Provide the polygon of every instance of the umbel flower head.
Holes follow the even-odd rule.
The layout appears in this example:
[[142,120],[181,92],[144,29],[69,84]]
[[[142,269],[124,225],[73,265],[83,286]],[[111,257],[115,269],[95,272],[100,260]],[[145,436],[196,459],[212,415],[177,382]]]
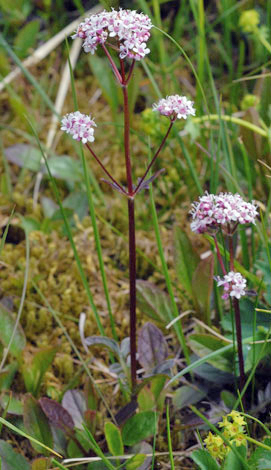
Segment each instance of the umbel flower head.
[[146,44],[150,36],[150,30],[153,26],[149,17],[142,13],[138,13],[134,10],[124,10],[120,8],[119,10],[105,11],[85,19],[78,27],[76,32],[71,38],[79,37],[84,39],[83,47],[85,51],[94,54],[99,44],[105,44],[108,39],[115,38],[116,40],[120,58],[122,59],[126,57],[137,60],[144,58],[150,51]]
[[223,286],[224,288],[224,292],[222,296],[223,299],[227,299],[230,297],[234,297],[239,300],[242,296],[246,295],[246,291],[245,290],[247,282],[245,278],[238,272],[231,271],[222,278],[218,276],[215,278],[218,286]]
[[193,102],[189,100],[184,96],[175,95],[171,95],[166,98],[158,100],[159,102],[153,105],[153,110],[158,112],[163,115],[170,117],[171,120],[182,119],[186,119],[190,115],[195,116],[195,110],[193,106]]
[[193,220],[191,224],[191,230],[197,233],[204,233],[227,225],[234,226],[237,224],[246,224],[251,223],[255,224],[255,221],[258,214],[257,211],[257,206],[255,202],[249,203],[243,200],[239,194],[225,193],[221,193],[218,195],[209,194],[207,191],[203,196],[200,197],[198,202],[193,202],[191,212]]
[[85,115],[78,111],[72,113],[66,114],[62,119],[61,123],[62,125],[61,130],[65,131],[66,133],[71,135],[75,140],[80,141],[85,144],[85,143],[94,141],[94,128],[96,125],[93,119],[91,119],[91,116]]

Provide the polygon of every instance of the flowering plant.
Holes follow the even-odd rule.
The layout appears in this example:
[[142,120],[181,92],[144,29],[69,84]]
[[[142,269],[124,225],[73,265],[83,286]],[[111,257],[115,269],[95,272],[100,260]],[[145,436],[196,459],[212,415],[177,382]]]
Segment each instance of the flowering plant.
[[[145,57],[151,51],[147,46],[152,24],[148,16],[134,11],[121,9],[117,10],[113,9],[109,12],[105,11],[87,18],[79,25],[73,38],[79,37],[84,40],[83,45],[84,51],[94,54],[100,44],[109,61],[116,79],[121,86],[123,97],[124,123],[124,147],[127,187],[123,187],[105,167],[101,160],[90,145],[94,142],[94,129],[96,125],[91,115],[85,115],[78,111],[63,116],[61,129],[78,141],[83,142],[109,179],[106,183],[126,197],[128,202],[129,234],[129,265],[130,287],[130,341],[131,363],[131,390],[133,397],[136,392],[136,258],[135,218],[134,199],[138,192],[148,188],[148,184],[154,179],[156,175],[148,180],[146,178],[162,149],[169,135],[171,129],[176,119],[186,119],[190,115],[195,115],[193,103],[184,96],[174,95],[161,100],[152,109],[168,117],[170,121],[169,126],[159,146],[145,172],[136,185],[133,182],[130,143],[130,115],[127,88],[132,77],[135,63]],[[118,52],[119,59],[119,69],[116,65],[108,49]],[[128,72],[124,64],[124,59],[133,60],[128,65]],[[184,351],[186,350],[183,333],[181,333]]]

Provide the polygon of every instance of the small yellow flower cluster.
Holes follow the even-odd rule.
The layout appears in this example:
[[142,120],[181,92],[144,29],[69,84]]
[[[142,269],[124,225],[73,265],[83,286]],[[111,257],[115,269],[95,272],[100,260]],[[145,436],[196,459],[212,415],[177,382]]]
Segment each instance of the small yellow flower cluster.
[[260,18],[259,14],[257,10],[251,9],[252,10],[247,10],[242,13],[239,20],[239,25],[243,32],[247,33],[251,33],[255,32],[258,28],[260,22]]
[[[239,412],[233,410],[227,415],[223,417],[222,421],[218,423],[219,428],[224,428],[222,433],[225,438],[230,441],[231,444],[235,444],[237,446],[246,445],[246,441],[245,432],[244,426],[246,423],[244,419]],[[214,458],[221,460],[223,460],[229,451],[230,447],[226,445],[222,437],[212,434],[210,431],[208,435],[204,441],[206,445],[207,449]]]

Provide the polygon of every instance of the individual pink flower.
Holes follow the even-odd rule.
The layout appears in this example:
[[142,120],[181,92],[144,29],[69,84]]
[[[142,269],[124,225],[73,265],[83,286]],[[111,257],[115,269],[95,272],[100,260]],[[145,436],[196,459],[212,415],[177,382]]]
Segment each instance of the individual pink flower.
[[153,110],[158,112],[163,115],[170,117],[171,120],[182,119],[186,119],[190,115],[195,116],[195,110],[193,106],[193,102],[189,100],[184,96],[175,95],[171,95],[166,98],[160,99],[159,102],[153,105]]
[[120,58],[128,57],[135,60],[139,60],[145,57],[150,51],[146,44],[150,36],[150,30],[153,26],[149,17],[142,13],[138,13],[134,10],[124,10],[120,8],[119,10],[105,11],[85,19],[78,27],[76,32],[72,37],[79,37],[84,39],[83,47],[85,51],[94,54],[99,44],[105,44],[108,40],[111,41],[111,38],[115,38],[117,47],[120,53]]
[[246,224],[251,223],[255,224],[256,218],[258,214],[257,210],[257,206],[255,202],[250,203],[243,200],[239,194],[225,193],[221,193],[217,195],[210,194],[206,193],[200,197],[198,202],[193,202],[191,211],[192,217],[191,230],[197,233],[204,233],[208,231],[216,230],[221,227],[230,225],[232,229],[238,224]]
[[66,133],[71,135],[75,140],[80,141],[85,144],[85,143],[94,141],[94,128],[96,125],[93,119],[91,119],[91,116],[85,115],[78,111],[72,113],[66,114],[62,119],[61,123],[62,125],[61,130],[65,131]]
[[223,299],[227,299],[230,297],[234,297],[239,300],[242,296],[246,295],[246,290],[245,292],[247,282],[245,278],[238,272],[230,271],[230,272],[223,277],[224,278],[216,277],[218,287],[223,285],[224,289],[224,292],[222,296]]

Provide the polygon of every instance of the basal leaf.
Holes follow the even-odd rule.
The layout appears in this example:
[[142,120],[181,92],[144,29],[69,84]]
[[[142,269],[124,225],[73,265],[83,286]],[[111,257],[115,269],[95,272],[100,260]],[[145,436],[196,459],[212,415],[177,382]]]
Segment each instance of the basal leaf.
[[22,367],[22,371],[25,384],[27,391],[31,393],[37,397],[44,375],[52,363],[59,348],[52,347],[48,347],[43,349],[36,353],[30,364],[26,359]]
[[110,453],[114,456],[119,456],[124,454],[124,448],[120,431],[113,423],[109,422],[106,422],[104,428],[105,436]]
[[192,245],[188,237],[185,232],[178,227],[174,227],[174,264],[176,273],[179,281],[182,287],[192,296],[192,279],[195,271],[200,259]]
[[188,386],[185,385],[180,387],[174,392],[173,399],[173,403],[174,407],[178,410],[180,410],[189,405],[194,404],[198,402],[204,397],[206,396],[206,391],[201,389],[198,389]]
[[46,397],[42,397],[39,401],[40,406],[47,417],[50,423],[59,428],[65,430],[74,428],[74,422],[69,412],[59,403],[52,399]]
[[[30,394],[26,394],[24,402],[24,426],[27,433],[42,443],[51,448],[53,447],[53,439],[52,434],[47,417],[45,415],[37,401]],[[40,446],[36,443],[31,441],[31,444],[36,451],[49,456],[49,452]]]
[[[0,329],[1,333],[0,337],[1,341],[6,348],[9,343],[15,325],[16,319],[15,315],[0,303]],[[22,328],[20,323],[17,328],[10,348],[10,352],[16,357],[20,355],[26,344],[25,336]]]
[[16,144],[5,149],[5,155],[8,161],[17,165],[22,168],[26,168],[35,172],[39,171],[40,167],[40,164],[42,156],[40,150],[35,147],[31,145],[25,144]]
[[150,322],[147,322],[140,330],[138,336],[138,360],[140,364],[145,370],[146,372],[149,371],[159,364],[163,363],[167,357],[168,353],[167,343],[160,329]]
[[23,456],[23,455],[18,453],[14,451],[11,445],[3,440],[0,440],[0,452],[1,466],[1,470],[30,470],[30,465],[27,461]]
[[63,397],[62,402],[62,406],[68,411],[71,416],[75,426],[80,429],[84,429],[83,428],[82,424],[84,420],[84,414],[87,408],[85,399],[83,393],[79,390],[73,389],[75,390],[70,390],[66,391]]
[[127,420],[124,425],[122,431],[122,437],[124,445],[130,446],[140,442],[146,438],[151,436],[155,434],[156,430],[156,414],[152,411],[143,411],[145,412],[140,412],[136,414]]
[[160,289],[148,281],[138,280],[136,284],[137,292],[137,305],[140,310],[151,318],[158,322],[167,323],[172,320],[172,309],[170,299],[168,295]]
[[105,336],[93,336],[85,338],[85,344],[88,346],[104,346],[111,350],[118,358],[120,355],[120,350],[117,342],[114,340]]
[[214,257],[212,253],[205,259],[201,260],[197,266],[192,278],[192,290],[194,303],[197,308],[201,314],[202,319],[207,322],[209,321],[210,300],[213,286],[214,266]]
[[[210,334],[192,334],[189,338],[189,344],[194,353],[199,357],[203,357],[210,353],[219,349],[227,345],[227,343],[222,340],[217,338]],[[232,372],[232,356],[231,352],[225,353],[224,354],[209,361],[208,362],[218,369],[228,372]]]
[[139,468],[144,462],[146,458],[147,457],[143,454],[138,454],[134,456],[126,462],[126,470],[135,470]]
[[25,58],[28,53],[30,48],[34,46],[37,40],[37,36],[40,28],[40,20],[33,20],[27,22],[25,26],[21,28],[15,39],[14,43],[14,47],[15,51],[19,58]]
[[[200,450],[193,451],[191,455],[191,457],[201,470],[220,470],[219,466],[212,456],[210,455],[208,451],[202,449],[198,449]],[[233,466],[231,470],[235,470]]]

